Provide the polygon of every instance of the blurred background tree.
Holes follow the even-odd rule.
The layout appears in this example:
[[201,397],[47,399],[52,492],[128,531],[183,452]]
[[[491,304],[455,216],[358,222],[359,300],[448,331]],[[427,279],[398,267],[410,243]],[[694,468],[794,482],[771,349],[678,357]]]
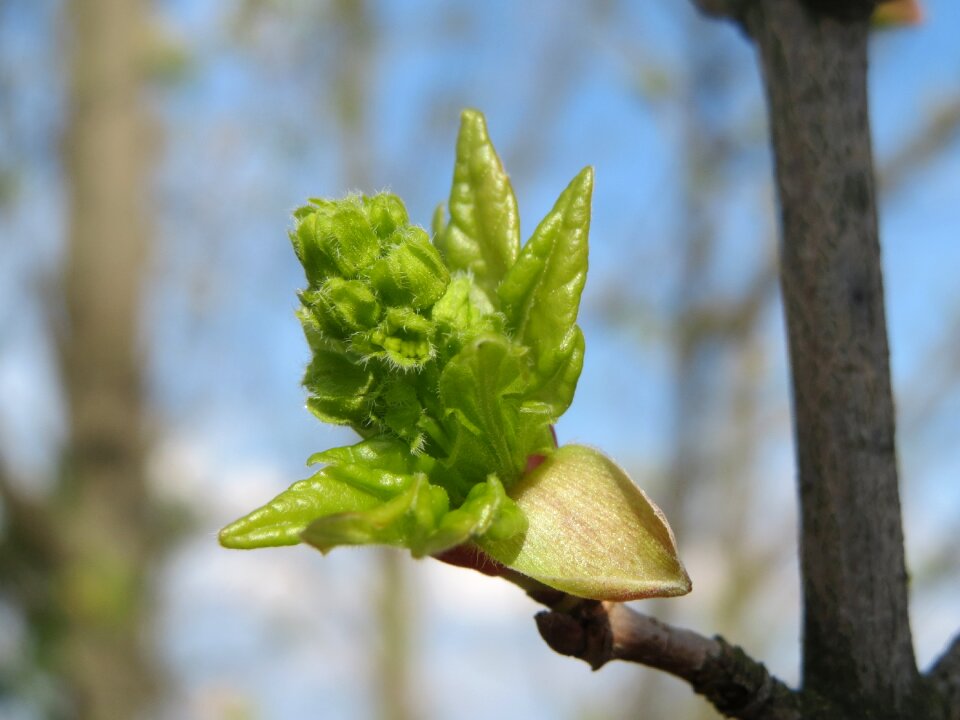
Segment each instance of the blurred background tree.
[[[297,379],[308,356],[292,311],[302,278],[283,234],[289,210],[308,196],[392,188],[424,225],[448,188],[457,115],[465,105],[483,109],[519,195],[526,235],[574,170],[594,163],[598,179],[584,318],[589,350],[578,399],[558,430],[565,441],[592,442],[622,460],[672,518],[696,590],[650,610],[677,623],[731,636],[789,681],[797,677],[796,541],[783,336],[775,282],[771,178],[759,84],[750,50],[733,28],[702,20],[685,0],[654,8],[613,0],[591,3],[300,2],[296,0],[131,3],[0,0],[0,717],[155,717],[713,717],[685,686],[644,669],[609,667],[597,675],[545,649],[528,617],[536,608],[514,588],[450,568],[366,552],[225,554],[212,537],[221,523],[302,476],[308,453],[346,439],[304,413]],[[960,332],[958,194],[960,104],[954,83],[960,56],[952,37],[960,12],[950,0],[931,0],[925,25],[875,37],[874,117],[886,209],[882,218],[903,463],[903,486],[918,655],[929,660],[955,625],[960,568],[948,534],[960,518],[956,455]]]

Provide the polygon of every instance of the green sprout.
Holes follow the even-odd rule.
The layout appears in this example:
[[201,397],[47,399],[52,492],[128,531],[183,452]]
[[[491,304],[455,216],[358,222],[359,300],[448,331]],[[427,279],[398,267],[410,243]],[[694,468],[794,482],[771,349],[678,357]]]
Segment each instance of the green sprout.
[[415,558],[431,555],[449,559],[465,551],[556,589],[587,598],[618,600],[685,594],[691,588],[665,517],[616,464],[595,449],[573,445],[557,448],[552,426],[571,404],[584,359],[584,336],[575,322],[586,277],[593,171],[586,167],[570,183],[522,248],[517,201],[478,111],[463,112],[447,214],[441,205],[434,216],[432,241],[426,230],[411,224],[403,203],[395,195],[351,196],[341,200],[313,199],[293,213],[297,226],[289,235],[309,283],[297,312],[313,355],[303,379],[309,409],[322,421],[350,426],[363,438],[356,444],[315,453],[307,462],[321,469],[220,532],[222,545],[242,549],[307,543],[324,552],[341,545],[381,544],[408,548]]

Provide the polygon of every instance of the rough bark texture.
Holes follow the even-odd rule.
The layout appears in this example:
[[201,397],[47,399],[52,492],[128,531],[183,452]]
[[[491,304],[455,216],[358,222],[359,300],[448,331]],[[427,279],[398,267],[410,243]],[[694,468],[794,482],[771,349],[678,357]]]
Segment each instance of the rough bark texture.
[[782,228],[781,279],[789,343],[801,512],[801,566],[804,609],[803,687],[863,717],[912,717],[910,708],[918,683],[907,612],[908,604],[894,435],[894,409],[891,391],[866,85],[868,24],[812,16],[798,0],[767,0],[753,4],[744,19],[760,53],[774,146]]
[[71,690],[75,716],[94,719],[138,717],[148,695],[153,675],[145,645],[143,621],[148,550],[148,509],[143,469],[143,398],[138,325],[148,233],[147,197],[148,127],[141,109],[144,3],[139,0],[76,0],[68,7],[71,38],[69,120],[63,147],[68,182],[69,234],[64,274],[67,321],[60,339],[60,357],[68,407],[70,436],[64,459],[64,481],[56,529],[61,545],[56,592],[63,611],[63,629],[58,656],[59,669]]

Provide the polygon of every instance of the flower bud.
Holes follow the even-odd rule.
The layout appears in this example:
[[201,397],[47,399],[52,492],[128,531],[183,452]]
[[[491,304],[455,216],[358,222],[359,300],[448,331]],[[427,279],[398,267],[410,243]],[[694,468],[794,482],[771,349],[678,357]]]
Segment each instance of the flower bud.
[[353,336],[350,340],[350,348],[364,359],[376,358],[386,361],[389,365],[403,370],[419,368],[435,356],[433,340],[435,326],[430,320],[408,308],[389,307],[381,323],[370,331]]
[[389,239],[393,246],[371,267],[369,275],[372,284],[389,304],[401,306],[411,306],[419,310],[429,308],[444,294],[450,279],[450,275],[439,253],[431,243],[425,231],[417,226],[396,231]]
[[382,312],[380,303],[372,291],[364,282],[357,280],[345,280],[339,277],[333,277],[324,281],[323,285],[317,290],[309,290],[301,293],[301,301],[312,310],[322,332],[338,339],[344,339],[352,333],[370,329],[379,322]]

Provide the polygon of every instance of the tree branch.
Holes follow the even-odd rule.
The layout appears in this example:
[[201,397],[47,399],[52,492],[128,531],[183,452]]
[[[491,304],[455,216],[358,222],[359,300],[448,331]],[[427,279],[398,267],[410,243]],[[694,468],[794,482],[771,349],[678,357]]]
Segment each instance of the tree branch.
[[926,677],[945,703],[948,709],[946,716],[953,719],[960,718],[960,634],[957,634],[947,649],[935,662],[927,672]]
[[796,0],[766,0],[751,4],[746,22],[760,52],[776,161],[776,175],[781,214],[781,280],[789,343],[800,493],[802,587],[804,599],[803,687],[866,717],[907,717],[919,682],[910,635],[895,443],[894,410],[891,388],[866,86],[868,25],[814,17]]
[[699,11],[708,16],[716,18],[726,18],[739,21],[743,15],[744,7],[750,0],[692,0]]
[[563,596],[552,609],[537,613],[536,621],[542,637],[555,652],[584,660],[595,670],[612,660],[623,660],[640,664],[666,672],[686,681],[721,713],[732,718],[775,720],[799,720],[803,717],[800,706],[800,695],[772,676],[763,665],[747,656],[742,649],[731,645],[720,637],[706,638],[692,631],[668,625],[619,603],[590,601]]

